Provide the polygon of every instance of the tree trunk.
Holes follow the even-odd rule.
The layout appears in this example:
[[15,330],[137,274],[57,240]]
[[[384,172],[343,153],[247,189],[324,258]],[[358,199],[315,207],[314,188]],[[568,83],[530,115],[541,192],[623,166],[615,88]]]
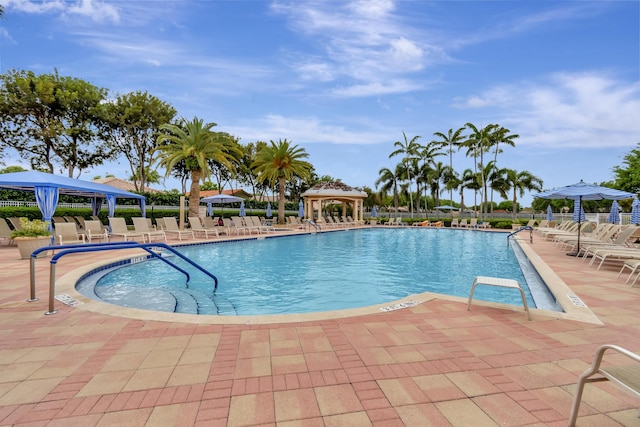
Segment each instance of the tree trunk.
[[285,186],[286,182],[284,177],[279,177],[278,180],[279,193],[278,210],[278,224],[285,224]]
[[191,170],[191,182],[189,196],[189,217],[199,217],[200,184],[200,180],[202,176],[202,170]]

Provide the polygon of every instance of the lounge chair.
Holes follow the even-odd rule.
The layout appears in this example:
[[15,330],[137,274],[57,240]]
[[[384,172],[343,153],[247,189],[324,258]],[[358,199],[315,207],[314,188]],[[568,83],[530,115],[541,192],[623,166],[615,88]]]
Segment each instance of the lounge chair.
[[242,217],[237,216],[233,216],[232,215],[231,220],[236,228],[237,228],[239,232],[241,231],[245,234],[251,234],[254,230],[246,225]]
[[77,222],[73,216],[63,216],[63,217],[67,222],[75,224],[79,232],[81,228],[82,228],[78,222]]
[[542,229],[548,227],[549,227],[549,221],[545,219],[540,221],[537,226],[534,226],[535,229]]
[[15,230],[19,230],[22,228],[19,217],[9,217],[8,219],[10,224],[13,228]]
[[458,218],[453,218],[451,222],[450,227],[457,227],[459,226],[459,222]]
[[10,237],[12,231],[8,224],[4,218],[0,218],[0,239],[8,240],[8,244],[10,245],[16,242]]
[[[578,379],[576,391],[569,420],[569,427],[575,426],[584,389],[585,383],[608,381],[636,397],[640,397],[640,355],[634,353],[624,348],[615,345],[605,344],[598,348],[591,366]],[[632,364],[613,366],[602,366],[605,353],[609,350],[614,353],[614,359],[619,360],[619,356],[625,356],[631,360]]]
[[581,246],[579,255],[583,254],[583,261],[588,257],[593,255],[594,251],[601,249],[620,249],[629,248],[629,241],[631,241],[640,234],[640,227],[634,226],[627,226],[616,235],[611,242],[590,242]]
[[267,233],[271,232],[275,232],[275,228],[272,226],[261,222],[259,217],[255,216],[251,216],[249,217],[245,217],[245,219],[251,221],[253,224],[253,226],[258,227],[261,232],[265,232]]
[[[630,260],[625,260],[621,269],[617,276],[618,279],[621,276],[625,269],[630,269],[631,271],[624,283],[628,283],[632,276],[637,272],[640,267],[640,259],[628,259]],[[640,274],[638,274],[632,283],[632,286],[635,286],[635,284],[640,277]]]
[[262,233],[259,226],[255,226],[252,221],[248,220],[248,217],[243,217],[233,216],[231,217],[234,222],[234,223],[239,224],[244,228],[244,231],[248,234],[252,234],[254,231],[257,235],[258,234]]
[[58,223],[54,225],[54,232],[55,242],[60,245],[75,244],[81,243],[85,243],[85,235],[77,232],[75,221],[72,223],[66,222],[62,223]]
[[152,237],[155,237],[165,241],[166,243],[167,239],[165,232],[162,230],[154,230],[149,227],[149,220],[145,217],[134,217],[132,219],[134,226],[135,231],[147,236],[150,244]]
[[640,250],[636,248],[617,248],[613,249],[607,248],[609,249],[598,249],[594,250],[590,264],[593,265],[598,259],[601,262],[598,265],[597,270],[599,270],[606,261],[622,261],[636,259],[640,259]]
[[477,228],[477,224],[478,222],[477,218],[471,218],[469,222],[469,228]]
[[224,218],[223,219],[224,226],[227,230],[227,235],[230,235],[234,233],[238,236],[242,230],[244,234],[246,230],[245,230],[242,225],[238,226],[230,219]]
[[467,219],[465,218],[463,219],[461,219],[458,226],[460,228],[467,228]]
[[[67,221],[64,217],[60,216],[55,216],[53,217],[52,218],[52,222],[54,225],[58,224],[67,223]],[[75,220],[74,223],[75,225]]]
[[74,217],[76,221],[79,225],[81,229],[85,229],[85,218],[81,216],[76,216]]
[[197,235],[203,235],[207,239],[209,238],[209,234],[219,236],[218,227],[205,228],[202,223],[199,217],[188,217],[190,228],[193,233]]
[[183,236],[188,236],[195,240],[195,234],[194,230],[181,230],[178,225],[176,218],[171,216],[167,217],[159,218],[158,221],[162,221],[163,225],[163,232],[166,234],[164,235],[177,236],[181,242]]
[[115,236],[122,237],[126,242],[130,237],[133,241],[136,238],[142,238],[143,244],[145,241],[145,236],[142,232],[134,231],[130,231],[127,226],[125,219],[121,217],[109,217],[110,232],[110,236]]
[[[618,225],[605,223],[600,226],[587,236],[581,236],[580,241],[581,245],[607,243],[611,243],[612,239],[618,232]],[[577,245],[577,236],[558,235],[555,239],[555,243],[564,249],[569,248],[574,249]]]
[[108,232],[102,225],[101,221],[91,220],[85,220],[84,234],[90,244],[95,239],[100,240],[109,241],[109,236]]

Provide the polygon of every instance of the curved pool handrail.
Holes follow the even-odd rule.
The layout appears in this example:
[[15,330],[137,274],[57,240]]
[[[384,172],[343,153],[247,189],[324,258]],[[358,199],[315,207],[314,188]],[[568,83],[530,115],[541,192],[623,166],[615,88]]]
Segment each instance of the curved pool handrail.
[[30,302],[37,301],[35,281],[35,262],[38,254],[50,250],[64,249],[80,247],[86,247],[84,248],[99,246],[111,246],[136,245],[138,242],[130,241],[125,241],[121,242],[110,242],[98,243],[76,244],[59,245],[42,247],[35,250],[31,253],[30,262],[30,298],[25,301]]
[[[217,289],[218,283],[218,278],[170,246],[163,243],[147,243],[125,242],[111,242],[100,244],[88,244],[67,245],[51,246],[38,249],[31,254],[34,260],[38,253],[48,250],[54,250],[64,247],[66,249],[52,256],[50,263],[49,303],[49,311],[45,312],[46,315],[54,314],[58,311],[54,309],[55,291],[55,272],[57,261],[63,256],[74,253],[92,252],[108,250],[139,248],[144,250],[152,256],[161,260],[186,275],[188,284],[190,277],[189,273],[163,257],[159,254],[152,250],[152,248],[163,248],[174,254],[213,279],[214,283],[214,294]],[[32,278],[35,284],[35,273]]]

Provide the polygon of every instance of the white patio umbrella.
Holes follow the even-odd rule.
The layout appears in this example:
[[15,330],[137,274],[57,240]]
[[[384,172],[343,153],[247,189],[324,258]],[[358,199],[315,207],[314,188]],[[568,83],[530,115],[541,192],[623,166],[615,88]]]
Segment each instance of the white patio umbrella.
[[207,203],[208,205],[208,209],[211,213],[211,217],[213,213],[212,208],[209,208],[212,204],[221,204],[232,203],[243,202],[244,199],[236,196],[223,194],[218,194],[216,195],[210,196],[200,199],[200,203]]

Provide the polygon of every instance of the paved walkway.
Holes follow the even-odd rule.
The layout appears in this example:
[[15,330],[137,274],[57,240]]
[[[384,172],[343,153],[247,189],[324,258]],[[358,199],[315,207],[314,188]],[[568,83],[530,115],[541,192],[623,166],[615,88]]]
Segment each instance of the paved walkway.
[[[521,308],[494,308],[475,301],[470,312],[462,299],[437,297],[410,308],[332,319],[298,322],[243,324],[203,324],[137,319],[99,313],[57,303],[58,313],[47,317],[48,261],[38,261],[38,302],[28,303],[29,260],[19,260],[15,247],[0,247],[0,425],[24,426],[330,426],[475,426],[566,425],[578,375],[589,365],[598,344],[615,343],[636,351],[640,350],[640,318],[638,311],[639,288],[632,288],[616,277],[619,266],[608,266],[599,271],[538,238],[532,248],[562,278],[603,323],[597,324],[551,317],[532,310],[533,321],[528,321]],[[638,402],[609,383],[587,385],[578,426],[639,426]],[[58,277],[96,260],[96,254],[74,256],[58,264]],[[98,255],[106,260],[115,255]]]

